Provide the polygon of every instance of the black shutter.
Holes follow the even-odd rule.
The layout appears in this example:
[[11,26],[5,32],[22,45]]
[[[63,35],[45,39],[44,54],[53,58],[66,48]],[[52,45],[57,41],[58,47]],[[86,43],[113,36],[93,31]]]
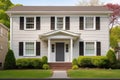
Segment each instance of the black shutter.
[[55,17],[51,17],[51,30],[54,30],[55,28]]
[[100,17],[96,17],[96,30],[100,30]]
[[70,17],[66,17],[65,21],[66,23],[65,22],[66,27],[65,25],[66,30],[70,30]]
[[20,17],[20,30],[24,30],[24,17]]
[[96,44],[97,50],[96,49],[97,56],[101,56],[101,42],[97,42]]
[[36,56],[40,56],[40,42],[36,42]]
[[24,50],[23,42],[19,42],[19,56],[23,56],[23,48]]
[[80,30],[84,30],[84,17],[80,17],[79,20],[79,28]]
[[36,30],[40,30],[40,17],[36,17]]
[[84,55],[84,42],[79,42],[79,55],[82,56]]

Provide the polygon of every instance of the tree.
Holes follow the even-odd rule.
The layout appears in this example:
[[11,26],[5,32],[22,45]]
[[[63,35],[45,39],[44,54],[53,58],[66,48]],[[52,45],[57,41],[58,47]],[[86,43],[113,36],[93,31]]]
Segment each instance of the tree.
[[114,28],[112,27],[118,24],[119,26],[120,24],[119,18],[120,14],[120,5],[116,4],[109,3],[105,5],[109,10],[113,11],[113,12],[110,16],[110,31],[111,33],[111,29]]
[[114,49],[115,49],[116,52],[118,48],[118,43],[120,40],[120,26],[115,26],[117,27],[113,27],[111,30],[110,37],[110,46]]
[[16,65],[16,62],[14,54],[12,50],[8,50],[7,54],[5,58],[4,67],[4,69],[15,69]]
[[21,4],[14,4],[9,0],[0,0],[0,23],[2,23],[8,27],[9,29],[10,25],[10,22],[9,17],[6,13],[7,10],[10,9],[15,6],[21,6]]
[[98,0],[80,0],[78,5],[81,6],[99,6],[104,4]]

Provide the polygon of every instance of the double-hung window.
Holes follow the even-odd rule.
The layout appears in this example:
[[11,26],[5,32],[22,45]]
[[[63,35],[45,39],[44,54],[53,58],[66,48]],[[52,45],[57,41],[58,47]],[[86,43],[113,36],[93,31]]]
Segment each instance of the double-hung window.
[[56,23],[57,25],[56,26],[57,30],[63,30],[64,26],[64,17],[58,17],[55,19],[57,19]]
[[33,17],[26,17],[26,25],[25,23],[26,27],[26,30],[34,30],[35,28],[35,18]]
[[84,25],[85,29],[86,30],[95,30],[95,17],[85,17],[85,27]]
[[85,42],[85,55],[94,55],[95,53],[95,42]]
[[35,56],[35,43],[33,42],[25,42],[25,54],[23,55],[28,56]]

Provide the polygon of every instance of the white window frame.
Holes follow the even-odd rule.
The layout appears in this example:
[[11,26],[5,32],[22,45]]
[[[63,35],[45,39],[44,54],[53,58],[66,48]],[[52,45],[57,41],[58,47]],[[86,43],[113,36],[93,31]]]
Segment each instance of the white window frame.
[[[36,56],[36,42],[34,41],[24,41],[24,53],[23,56],[29,56],[27,57],[32,56]],[[26,42],[30,42],[34,43],[34,54],[32,55],[28,55],[25,53],[26,51],[25,52],[26,48],[26,44],[25,46]]]
[[57,27],[57,18],[59,17],[63,17],[63,29],[60,30],[65,30],[65,16],[55,16],[55,30],[59,30]]
[[[24,30],[36,30],[36,16],[25,16],[24,19]],[[26,28],[26,18],[29,17],[33,17],[34,19],[34,28],[30,29]]]
[[[96,28],[96,16],[84,16],[84,30],[95,30]],[[86,28],[86,17],[93,17],[93,28]]]
[[[96,56],[96,48],[97,50],[96,45],[96,41],[84,41],[84,56]],[[94,53],[92,54],[86,54],[86,43],[88,42],[94,42]]]

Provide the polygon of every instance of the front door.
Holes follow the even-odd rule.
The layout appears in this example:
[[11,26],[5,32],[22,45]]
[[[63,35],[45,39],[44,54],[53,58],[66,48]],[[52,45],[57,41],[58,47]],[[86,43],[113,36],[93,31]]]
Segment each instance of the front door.
[[64,61],[64,43],[56,43],[56,61]]

